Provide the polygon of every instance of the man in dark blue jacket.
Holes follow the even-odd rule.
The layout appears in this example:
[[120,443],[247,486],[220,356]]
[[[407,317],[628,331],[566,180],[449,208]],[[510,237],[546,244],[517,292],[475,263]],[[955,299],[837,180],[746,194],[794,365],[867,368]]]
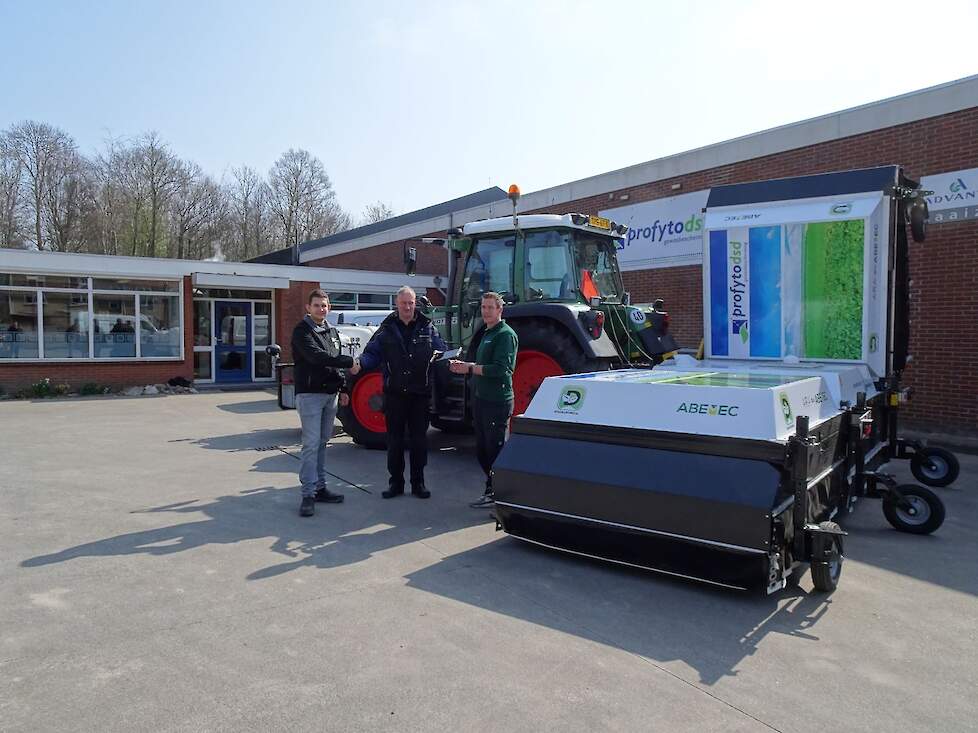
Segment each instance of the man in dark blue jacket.
[[404,462],[405,432],[407,432],[410,457],[410,478],[412,494],[419,498],[428,498],[431,494],[425,487],[423,474],[427,456],[426,438],[430,397],[429,368],[436,351],[446,351],[447,346],[429,319],[416,310],[416,293],[405,285],[398,292],[396,298],[397,310],[385,319],[354,364],[351,373],[355,375],[362,369],[368,371],[382,366],[384,382],[384,412],[386,420],[389,481],[389,488],[381,494],[386,499],[404,494]]
[[325,444],[332,436],[338,398],[337,393],[345,406],[349,398],[345,391],[345,375],[341,369],[353,367],[353,358],[342,354],[339,334],[325,319],[329,311],[329,298],[325,292],[317,289],[308,294],[305,317],[294,328],[291,343],[294,364],[295,401],[302,428],[302,445],[299,476],[302,487],[301,517],[314,516],[315,502],[338,503],[343,501],[343,495],[330,492],[326,487]]

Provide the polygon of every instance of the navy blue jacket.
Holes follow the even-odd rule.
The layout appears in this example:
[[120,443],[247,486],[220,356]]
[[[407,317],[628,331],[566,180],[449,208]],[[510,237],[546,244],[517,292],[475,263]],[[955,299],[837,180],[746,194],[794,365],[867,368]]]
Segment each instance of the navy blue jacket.
[[400,322],[396,310],[383,321],[359,357],[362,368],[365,372],[382,366],[385,393],[396,394],[426,394],[430,392],[428,372],[434,351],[446,351],[448,347],[429,319],[417,311],[414,320],[406,326]]

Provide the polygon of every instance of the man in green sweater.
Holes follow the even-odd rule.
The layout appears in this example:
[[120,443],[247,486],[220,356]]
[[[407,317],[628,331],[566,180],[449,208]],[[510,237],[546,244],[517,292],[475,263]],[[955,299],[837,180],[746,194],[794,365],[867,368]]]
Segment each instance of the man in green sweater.
[[518,345],[517,335],[502,319],[503,299],[497,292],[487,292],[482,295],[481,312],[485,328],[474,363],[454,360],[450,364],[450,370],[455,373],[472,375],[474,382],[473,412],[478,459],[486,475],[486,485],[483,497],[470,505],[474,507],[490,506],[494,503],[491,468],[505,441],[514,402],[513,381]]

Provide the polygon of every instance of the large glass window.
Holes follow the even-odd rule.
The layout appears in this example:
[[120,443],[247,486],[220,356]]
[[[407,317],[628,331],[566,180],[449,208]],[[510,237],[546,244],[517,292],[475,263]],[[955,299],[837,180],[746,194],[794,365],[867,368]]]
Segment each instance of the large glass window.
[[195,346],[211,346],[212,342],[211,303],[208,301],[195,301],[193,304],[194,320],[193,335]]
[[467,302],[479,302],[483,292],[495,291],[511,300],[513,293],[513,269],[515,246],[515,236],[481,239],[476,242],[476,248],[467,260],[462,286],[463,300]]
[[551,230],[550,231],[530,232],[526,238],[526,263],[527,299],[532,300],[550,299],[577,300],[577,276],[574,270],[572,251],[573,236],[570,232]]
[[42,275],[35,274],[0,273],[0,286],[19,287],[46,287],[51,288],[88,289],[88,278],[83,276]]
[[93,319],[92,323],[94,348],[94,357],[99,358],[119,358],[136,356],[136,295],[109,295],[95,294],[93,298]]
[[263,351],[254,351],[254,361],[255,367],[254,378],[268,378],[272,376],[272,366],[271,357]]
[[[601,298],[619,298],[622,291],[621,277],[618,269],[616,247],[613,241],[606,238],[583,234],[576,234],[575,258],[576,266],[581,276],[578,285],[585,297],[590,297],[595,291]],[[587,287],[588,279],[593,286],[593,290]]]
[[208,351],[204,352],[194,352],[194,378],[198,380],[207,380],[211,379],[211,352]]
[[256,303],[254,305],[254,347],[263,347],[271,344],[271,303]]
[[218,288],[201,288],[197,287],[193,289],[193,297],[198,298],[226,299],[233,300],[270,300],[272,296],[271,291],[267,290],[250,290]]
[[165,292],[177,292],[180,284],[176,281],[163,281],[121,278],[93,278],[93,289],[98,290],[119,290]]
[[179,357],[182,334],[180,326],[179,299],[171,296],[158,296],[140,295],[140,341],[141,357]]
[[87,296],[84,303],[80,303],[77,297],[69,293],[43,292],[43,333],[44,357],[50,359],[89,358],[89,353]]
[[36,292],[12,291],[0,291],[0,359],[18,359],[39,358],[37,325],[37,303]]
[[334,292],[329,293],[331,310],[352,310],[357,308],[357,293],[351,293],[341,292],[339,293]]

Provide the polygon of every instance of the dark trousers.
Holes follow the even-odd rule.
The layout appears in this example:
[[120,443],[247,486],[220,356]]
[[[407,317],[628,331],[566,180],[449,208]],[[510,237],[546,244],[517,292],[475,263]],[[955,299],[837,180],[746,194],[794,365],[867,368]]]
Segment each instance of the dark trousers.
[[473,412],[477,454],[479,462],[486,475],[486,490],[491,492],[491,472],[492,466],[501,450],[505,441],[509,422],[513,409],[513,401],[493,402],[475,398],[473,402]]
[[385,394],[384,410],[387,427],[387,452],[390,487],[397,489],[404,489],[404,469],[405,433],[407,433],[407,444],[410,454],[410,480],[412,488],[423,485],[427,453],[426,435],[428,424],[429,397],[424,394],[405,394]]

